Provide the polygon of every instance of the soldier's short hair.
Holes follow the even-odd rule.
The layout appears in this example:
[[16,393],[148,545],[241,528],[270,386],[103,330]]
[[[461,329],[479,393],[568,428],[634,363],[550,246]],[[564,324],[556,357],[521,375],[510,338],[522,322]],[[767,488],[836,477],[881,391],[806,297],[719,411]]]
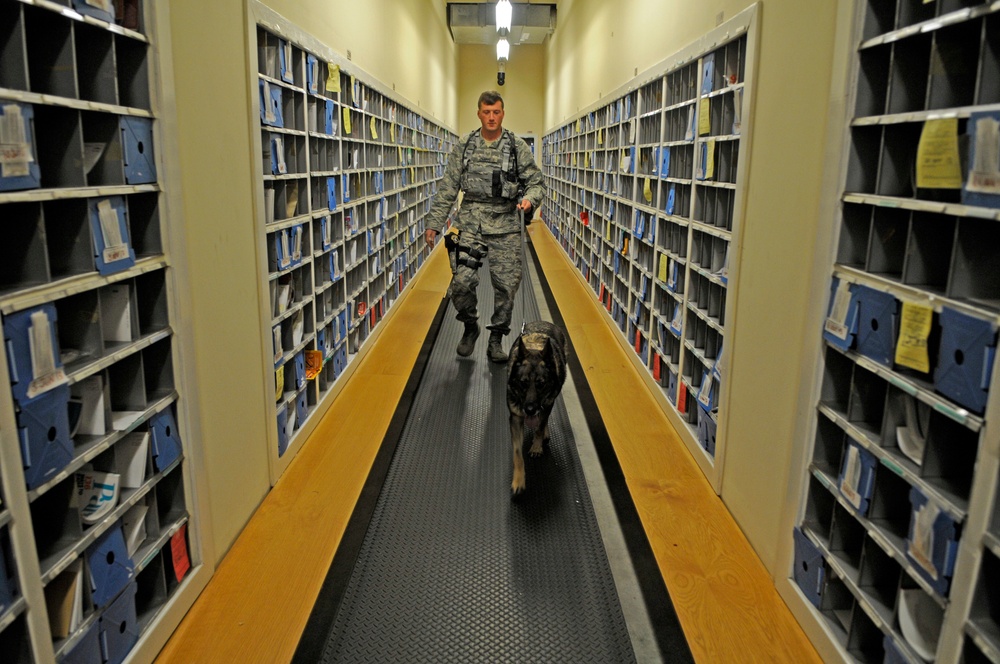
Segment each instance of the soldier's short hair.
[[503,108],[503,100],[499,92],[495,91],[485,91],[479,96],[477,108],[481,108],[484,105],[492,105],[498,102],[501,104],[501,108]]

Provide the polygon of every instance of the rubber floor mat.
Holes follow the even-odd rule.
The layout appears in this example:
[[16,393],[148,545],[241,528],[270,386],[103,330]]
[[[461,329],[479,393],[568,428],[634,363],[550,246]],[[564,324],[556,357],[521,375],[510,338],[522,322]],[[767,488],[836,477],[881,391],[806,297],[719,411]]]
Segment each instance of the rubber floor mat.
[[[480,322],[484,326],[471,357],[462,359],[454,352],[463,329],[450,305],[438,330],[355,562],[326,634],[319,661],[343,663],[362,662],[573,662],[623,663],[636,661],[561,396],[550,418],[551,441],[542,457],[534,459],[526,454],[527,492],[515,502],[510,498],[511,454],[505,391],[506,367],[487,361],[486,352],[492,293],[486,266],[482,267],[479,291]],[[537,319],[538,310],[527,274],[514,307],[513,332],[503,340],[508,349],[524,318]],[[305,661],[301,642],[295,661]]]

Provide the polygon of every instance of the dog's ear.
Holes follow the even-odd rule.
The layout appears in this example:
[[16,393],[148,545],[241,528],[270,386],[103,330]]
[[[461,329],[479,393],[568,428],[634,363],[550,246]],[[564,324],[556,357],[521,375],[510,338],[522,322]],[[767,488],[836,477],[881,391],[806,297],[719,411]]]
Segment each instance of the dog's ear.
[[512,355],[516,355],[519,358],[525,355],[527,351],[523,340],[523,336],[518,336],[517,341],[513,349]]
[[543,361],[548,362],[554,360],[554,350],[551,338],[546,337],[543,342],[542,355]]

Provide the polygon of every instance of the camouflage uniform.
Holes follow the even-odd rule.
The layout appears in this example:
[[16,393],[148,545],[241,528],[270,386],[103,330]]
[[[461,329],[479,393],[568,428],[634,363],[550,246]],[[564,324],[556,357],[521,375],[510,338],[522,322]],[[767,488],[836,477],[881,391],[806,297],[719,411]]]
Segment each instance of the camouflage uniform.
[[[488,329],[503,336],[509,332],[514,299],[522,277],[520,237],[520,222],[516,207],[521,195],[537,209],[544,195],[542,176],[525,141],[506,129],[496,141],[488,143],[477,129],[459,141],[449,156],[446,169],[428,215],[426,228],[442,231],[448,213],[457,198],[460,189],[464,194],[461,207],[452,224],[460,231],[461,244],[474,247],[489,255],[490,276],[494,290],[494,311]],[[457,263],[455,253],[451,251],[450,258],[453,277],[448,294],[457,311],[457,319],[465,323],[475,323],[478,319],[477,305],[478,269]],[[508,155],[511,143],[516,151],[517,177],[509,181],[503,173],[512,170],[512,155]]]

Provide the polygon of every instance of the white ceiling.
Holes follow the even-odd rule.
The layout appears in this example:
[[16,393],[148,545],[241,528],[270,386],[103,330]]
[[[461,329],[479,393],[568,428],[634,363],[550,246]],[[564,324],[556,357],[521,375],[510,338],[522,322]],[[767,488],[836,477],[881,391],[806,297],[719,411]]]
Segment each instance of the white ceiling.
[[[495,2],[487,0],[483,2],[447,2],[449,28],[457,44],[477,44],[494,45],[497,40],[495,21]],[[513,10],[511,31],[508,39],[512,45],[525,44],[542,44],[555,29],[556,15],[556,3],[520,2],[512,2]]]

